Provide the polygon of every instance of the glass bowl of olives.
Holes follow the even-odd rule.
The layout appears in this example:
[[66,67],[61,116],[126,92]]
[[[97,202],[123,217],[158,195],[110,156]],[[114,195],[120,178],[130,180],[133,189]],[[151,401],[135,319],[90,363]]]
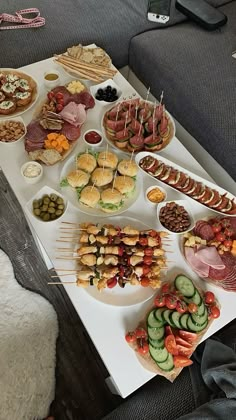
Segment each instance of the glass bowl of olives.
[[115,103],[115,102],[119,100],[122,94],[122,92],[120,88],[112,79],[109,79],[99,84],[95,85],[94,85],[90,87],[90,92],[93,96],[95,99],[96,103],[102,105],[102,106]]
[[47,186],[42,187],[35,195],[26,205],[27,210],[31,215],[37,219],[42,222],[53,222],[59,220],[65,212],[67,208],[68,204],[67,200],[57,191]]

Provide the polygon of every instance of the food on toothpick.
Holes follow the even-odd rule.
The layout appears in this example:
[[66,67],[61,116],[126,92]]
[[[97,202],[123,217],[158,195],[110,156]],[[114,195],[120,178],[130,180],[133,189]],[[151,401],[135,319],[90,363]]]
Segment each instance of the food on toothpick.
[[100,199],[100,193],[98,189],[94,186],[87,186],[81,190],[80,199],[81,204],[85,205],[91,208],[95,208],[98,203]]
[[96,168],[91,175],[91,182],[95,184],[95,186],[100,187],[102,187],[111,183],[113,179],[113,173],[111,169],[107,168]]
[[122,207],[123,203],[123,197],[121,193],[115,189],[113,188],[109,188],[101,192],[101,198],[100,205],[102,210],[107,213],[111,213],[118,210]]
[[110,151],[106,150],[102,151],[98,154],[98,156],[97,161],[99,166],[103,168],[109,168],[113,170],[116,169],[118,162],[118,158],[116,154]]
[[116,188],[119,192],[127,197],[128,196],[132,194],[135,188],[135,182],[133,178],[127,176],[123,176],[117,176],[114,181],[114,188]]
[[136,176],[138,172],[138,167],[134,161],[130,159],[124,159],[120,161],[117,168],[119,173],[122,175],[132,177],[136,177]]
[[81,188],[87,185],[89,181],[89,174],[81,170],[78,169],[71,172],[67,175],[67,180],[70,186],[74,188]]
[[97,162],[95,157],[93,154],[84,152],[78,155],[76,160],[77,164],[77,168],[89,173],[92,173],[97,166]]

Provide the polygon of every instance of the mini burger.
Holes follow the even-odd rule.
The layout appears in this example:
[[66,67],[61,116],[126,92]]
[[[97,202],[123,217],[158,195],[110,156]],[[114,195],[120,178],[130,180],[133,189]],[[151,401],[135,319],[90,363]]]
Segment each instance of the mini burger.
[[134,161],[132,160],[127,160],[123,159],[125,160],[120,161],[118,165],[118,170],[121,175],[130,176],[130,177],[134,177],[136,176],[138,171],[138,167]]
[[92,173],[97,166],[96,160],[95,158],[92,154],[88,153],[83,153],[77,157],[77,168],[82,170],[88,173]]
[[119,192],[127,197],[133,193],[135,189],[135,183],[134,179],[128,176],[117,176],[114,181],[114,188],[116,188]]
[[118,163],[118,158],[114,153],[107,151],[103,151],[99,153],[97,161],[98,161],[98,165],[101,167],[109,168],[113,170],[115,169]]
[[117,211],[122,207],[123,203],[122,199],[122,195],[120,192],[113,188],[108,188],[101,193],[101,199],[99,204],[100,204],[102,210],[107,213],[111,213]]
[[112,181],[113,177],[113,172],[111,169],[105,168],[96,168],[93,172],[91,176],[91,182],[98,187],[100,187],[104,186],[108,184]]
[[81,170],[78,169],[69,173],[67,176],[67,180],[70,186],[74,188],[81,188],[87,185],[89,181],[90,175],[85,172]]
[[100,193],[96,187],[92,186],[87,186],[81,191],[80,200],[79,198],[80,203],[92,208],[96,207],[96,206],[100,199]]

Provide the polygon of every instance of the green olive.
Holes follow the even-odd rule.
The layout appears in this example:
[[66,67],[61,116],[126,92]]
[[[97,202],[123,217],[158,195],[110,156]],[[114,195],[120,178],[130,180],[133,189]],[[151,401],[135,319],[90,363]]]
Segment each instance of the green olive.
[[41,212],[39,216],[42,220],[43,218],[46,213],[45,212]]
[[47,197],[43,199],[43,203],[45,204],[49,204],[50,203],[50,199],[51,198]]
[[49,207],[56,207],[56,206],[55,202],[51,201],[50,200]]
[[45,213],[44,217],[43,215],[43,220],[45,221],[49,221],[50,219],[50,214],[49,213]]
[[49,207],[48,209],[48,213],[52,214],[56,212],[55,208],[53,207]]
[[48,208],[48,205],[44,204],[42,207],[42,211],[47,212]]
[[60,210],[64,210],[64,204],[60,204],[56,207]]
[[58,210],[57,209],[55,213],[56,215],[57,216],[61,216],[63,212],[63,211],[59,209]]
[[38,202],[39,207],[42,206],[43,202],[43,200],[41,199],[39,199]]
[[53,193],[49,195],[51,196],[50,197],[51,201],[55,202],[57,199],[57,195]]
[[39,216],[41,212],[38,208],[35,208],[33,211],[34,215]]
[[38,200],[34,200],[33,203],[33,208],[35,209],[39,208],[39,205]]
[[50,220],[55,220],[57,217],[55,213],[51,214],[50,215]]
[[58,205],[63,204],[63,199],[60,197],[58,197],[56,201],[56,202]]

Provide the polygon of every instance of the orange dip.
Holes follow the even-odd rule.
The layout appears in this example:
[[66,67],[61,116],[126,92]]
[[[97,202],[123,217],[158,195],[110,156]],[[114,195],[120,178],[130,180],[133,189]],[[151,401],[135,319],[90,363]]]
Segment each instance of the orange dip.
[[147,197],[149,200],[150,201],[154,203],[158,203],[162,202],[165,198],[165,193],[163,193],[157,186],[147,193]]

